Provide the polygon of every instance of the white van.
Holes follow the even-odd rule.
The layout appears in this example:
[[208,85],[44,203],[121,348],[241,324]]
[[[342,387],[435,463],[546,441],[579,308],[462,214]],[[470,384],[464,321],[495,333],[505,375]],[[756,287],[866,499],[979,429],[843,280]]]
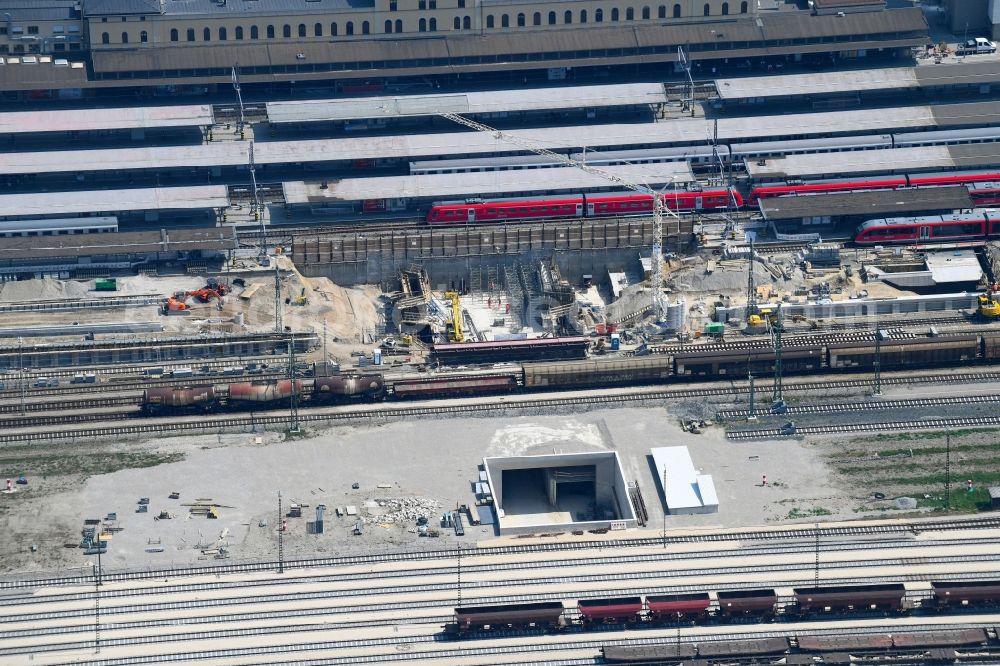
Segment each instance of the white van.
[[996,43],[981,37],[967,40],[958,50],[958,55],[977,54],[991,54],[996,52]]

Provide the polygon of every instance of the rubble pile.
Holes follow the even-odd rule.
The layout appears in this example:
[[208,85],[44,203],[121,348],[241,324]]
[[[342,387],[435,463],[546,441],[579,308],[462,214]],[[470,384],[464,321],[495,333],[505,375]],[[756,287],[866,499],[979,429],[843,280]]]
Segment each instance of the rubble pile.
[[365,503],[369,516],[361,518],[367,524],[383,524],[390,523],[401,524],[414,523],[417,518],[436,515],[439,511],[440,503],[436,500],[418,497],[383,499]]

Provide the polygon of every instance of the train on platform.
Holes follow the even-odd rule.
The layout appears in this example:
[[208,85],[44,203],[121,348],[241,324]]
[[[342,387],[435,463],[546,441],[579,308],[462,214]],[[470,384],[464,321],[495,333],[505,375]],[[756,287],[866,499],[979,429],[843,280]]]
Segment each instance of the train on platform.
[[[608,359],[525,361],[511,364],[509,369],[487,367],[476,372],[445,372],[388,378],[380,373],[349,373],[298,380],[278,380],[212,385],[147,388],[140,402],[144,412],[154,413],[271,408],[288,402],[293,395],[311,405],[353,401],[392,401],[594,388],[630,385],[654,385],[688,381],[707,381],[746,377],[748,371],[759,377],[773,374],[777,356],[772,346],[747,349],[720,349],[715,346],[692,346],[681,351]],[[1000,363],[1000,332],[971,335],[954,335],[890,337],[880,343],[879,360],[881,370],[944,367]],[[788,376],[825,372],[865,372],[874,369],[876,353],[871,340],[820,344],[785,344],[781,356],[782,372]]]
[[697,626],[718,624],[900,616],[915,614],[940,614],[954,612],[991,612],[1000,607],[1000,580],[977,580],[964,581],[930,581],[929,591],[911,592],[901,583],[794,588],[791,596],[783,597],[774,589],[707,590],[669,595],[638,594],[626,597],[579,599],[567,607],[560,601],[480,606],[455,607],[453,621],[445,625],[443,633],[455,639],[495,632],[530,629],[551,632],[563,631],[573,627],[586,628],[641,625],[651,626],[684,624]]
[[976,212],[947,215],[933,215],[871,219],[859,225],[854,234],[854,242],[859,245],[909,244],[978,241],[1000,239],[1000,210],[985,210]]
[[748,205],[754,206],[762,199],[789,196],[885,190],[893,190],[961,185],[969,186],[974,205],[987,205],[997,198],[997,184],[1000,180],[1000,171],[983,171],[981,172],[953,172],[875,176],[864,178],[852,178],[776,183],[754,186],[746,200]]

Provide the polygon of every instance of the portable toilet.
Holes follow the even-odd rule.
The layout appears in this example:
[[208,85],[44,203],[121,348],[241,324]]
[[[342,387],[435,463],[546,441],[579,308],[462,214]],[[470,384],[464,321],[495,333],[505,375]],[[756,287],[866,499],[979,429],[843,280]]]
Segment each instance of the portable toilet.
[[611,333],[611,351],[618,351],[620,348],[620,333]]
[[373,365],[382,365],[382,350],[379,348],[375,348],[373,351]]

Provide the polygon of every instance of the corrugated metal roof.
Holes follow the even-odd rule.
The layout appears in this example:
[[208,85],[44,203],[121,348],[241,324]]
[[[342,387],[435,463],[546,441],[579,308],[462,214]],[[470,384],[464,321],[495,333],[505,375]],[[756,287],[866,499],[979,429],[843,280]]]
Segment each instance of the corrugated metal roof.
[[0,210],[7,216],[53,215],[127,211],[199,209],[222,208],[229,206],[228,192],[226,186],[194,186],[186,187],[138,189],[12,194],[0,194]]
[[933,108],[934,117],[937,125],[944,127],[953,126],[976,125],[1000,125],[1000,102],[980,102],[978,103],[967,103],[938,105]]
[[948,150],[954,166],[961,168],[1000,165],[1000,143],[994,142],[990,143],[977,143],[948,146]]
[[1000,81],[1000,61],[994,60],[988,60],[980,62],[967,62],[948,64],[919,66],[913,69],[919,85],[923,87],[957,85],[973,85]]
[[264,14],[277,15],[314,14],[326,11],[362,10],[374,8],[374,0],[228,0],[224,2],[217,0],[164,0],[164,13],[172,15],[259,15]]
[[[392,135],[316,140],[262,142],[255,144],[256,164],[280,164],[362,159],[440,157],[525,152],[515,145],[499,143],[490,135],[468,131],[452,133]],[[25,153],[0,153],[0,174],[38,173],[221,166],[243,165],[247,163],[247,145],[242,142],[215,142],[201,145]],[[934,127],[933,106],[906,107],[746,118],[721,118],[718,122],[719,139],[726,141],[760,138],[914,128]],[[703,144],[713,131],[712,121],[701,118],[680,118],[656,123],[576,126],[511,131],[515,135],[554,149],[595,149],[688,142]]]
[[78,17],[75,8],[76,0],[5,0],[0,2],[0,16],[7,20],[6,14],[10,14],[10,20],[14,22],[33,20],[45,21],[74,20]]
[[863,70],[851,70],[762,77],[758,76],[721,79],[716,80],[717,90],[721,99],[742,99],[770,97],[810,95],[862,91],[917,88],[921,85],[912,67]]
[[43,110],[0,113],[0,134],[10,134],[57,131],[62,132],[119,129],[197,126],[207,126],[213,123],[212,108],[208,105],[188,105],[182,106],[63,110]]
[[967,188],[963,186],[946,186],[939,187],[860,192],[849,192],[760,199],[759,208],[767,219],[778,220],[792,220],[822,215],[839,216],[891,216],[924,211],[947,211],[972,207],[972,201]]
[[623,106],[666,103],[666,95],[662,84],[622,84],[618,85],[605,85],[509,90],[496,90],[462,93],[280,102],[267,103],[268,121],[275,123],[321,121],[433,115],[442,112],[475,114],[479,113],[548,110],[553,109]]
[[[83,0],[83,10],[85,15],[120,15],[153,14],[157,15],[161,13],[161,3],[157,0]],[[165,0],[166,5],[176,0]]]
[[755,161],[746,161],[747,169],[751,177],[758,179],[797,177],[816,177],[829,175],[902,172],[932,168],[950,168],[955,166],[947,146],[925,146],[920,147],[856,151],[841,153],[798,154],[766,159],[762,165]]
[[158,252],[237,249],[237,243],[234,229],[229,227],[198,229],[173,229],[156,231],[126,232],[107,234],[84,234],[68,236],[5,238],[0,247],[0,260],[15,260],[31,258],[65,256],[70,257],[104,255],[140,254]]
[[[547,169],[453,174],[433,174],[329,180],[325,189],[318,184],[299,181],[283,183],[285,200],[289,204],[318,204],[392,198],[444,199],[452,197],[503,196],[524,192],[563,192],[583,189],[608,188],[623,189],[606,179],[571,167],[556,167]],[[683,184],[695,180],[687,163],[660,164],[604,167],[603,170],[633,183],[655,187],[671,182]]]

